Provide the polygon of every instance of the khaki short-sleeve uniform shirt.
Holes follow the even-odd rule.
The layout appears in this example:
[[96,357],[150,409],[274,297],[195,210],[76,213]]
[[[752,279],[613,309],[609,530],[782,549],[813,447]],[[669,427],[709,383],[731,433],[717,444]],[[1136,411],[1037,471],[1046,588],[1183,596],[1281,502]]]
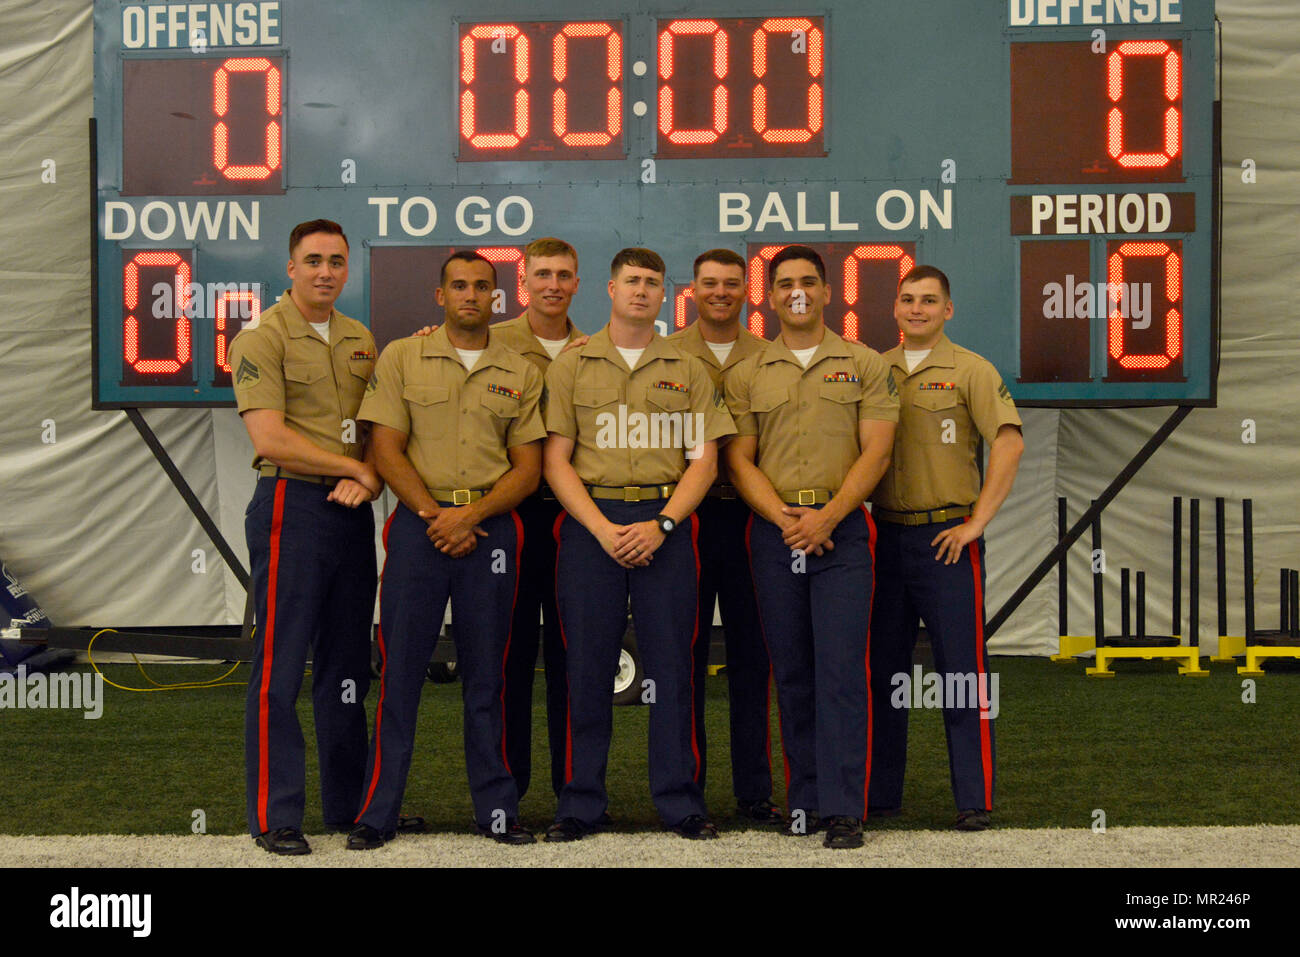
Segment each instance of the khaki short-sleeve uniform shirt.
[[546,430],[575,440],[572,465],[584,484],[608,487],[668,484],[679,480],[687,465],[686,448],[734,434],[734,424],[704,365],[674,343],[656,334],[631,372],[613,344],[607,326],[592,336],[586,345],[560,354],[547,370],[545,412]]
[[[331,314],[328,344],[315,332],[285,291],[280,300],[234,338],[229,357],[238,412],[267,408],[283,412],[285,425],[323,450],[357,459],[362,457],[362,436],[355,426],[348,428],[349,419],[354,422],[376,360],[375,342],[369,330],[361,323],[334,310]],[[258,456],[252,465],[256,468],[264,461]]]
[[[491,334],[493,340],[503,345],[508,349],[532,362],[544,376],[552,361],[551,357],[532,330],[525,313],[520,316],[492,325]],[[566,320],[566,340],[571,341],[579,334],[571,321]]]
[[837,492],[851,467],[861,455],[859,423],[865,420],[898,422],[898,398],[886,363],[878,353],[856,342],[848,342],[828,329],[805,370],[780,337],[765,344],[762,350],[729,370],[726,376],[726,401],[735,418],[738,434],[758,436],[756,464],[778,492],[799,489],[826,489]]
[[979,355],[953,343],[944,335],[926,358],[909,374],[902,345],[884,353],[900,396],[901,414],[890,467],[871,496],[872,503],[893,511],[921,511],[973,504],[981,491],[977,454],[980,437],[991,444],[1002,425],[1022,425],[1011,396],[994,366]]
[[382,352],[358,414],[361,419],[395,429],[408,435],[406,454],[428,489],[488,489],[511,468],[507,449],[545,438],[539,407],[543,378],[531,363],[502,346],[493,335],[471,371],[467,371],[443,327],[430,335],[396,340]]

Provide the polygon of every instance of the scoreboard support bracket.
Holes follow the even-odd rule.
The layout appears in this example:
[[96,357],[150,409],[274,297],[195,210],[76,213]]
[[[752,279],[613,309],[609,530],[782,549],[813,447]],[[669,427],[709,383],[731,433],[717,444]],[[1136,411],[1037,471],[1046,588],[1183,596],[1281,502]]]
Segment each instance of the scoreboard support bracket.
[[1145,444],[1116,476],[1107,487],[1032,571],[988,622],[985,629],[986,639],[996,632],[1075,542],[1118,494],[1163,444],[1195,407],[1188,405],[1179,405]]
[[245,590],[249,588],[249,575],[227,541],[153,431],[149,426],[138,408],[128,407],[123,410],[144,441],[232,572]]

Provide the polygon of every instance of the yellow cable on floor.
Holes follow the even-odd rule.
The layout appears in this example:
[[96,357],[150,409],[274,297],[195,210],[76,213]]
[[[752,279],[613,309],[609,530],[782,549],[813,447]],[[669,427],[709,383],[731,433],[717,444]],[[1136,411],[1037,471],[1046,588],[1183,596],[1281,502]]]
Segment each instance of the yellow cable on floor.
[[91,653],[95,642],[100,635],[111,632],[118,633],[117,629],[105,628],[95,633],[88,643],[86,651],[89,662],[94,672],[100,675],[104,682],[121,690],[133,692],[150,692],[222,687],[227,686],[246,686],[248,682],[224,682],[224,679],[234,672],[239,666],[240,662],[236,662],[227,672],[220,676],[206,681],[165,684],[154,680],[146,671],[136,655],[130,653],[137,667],[146,680],[155,686],[151,688],[136,688],[117,684],[106,677],[95,662]]

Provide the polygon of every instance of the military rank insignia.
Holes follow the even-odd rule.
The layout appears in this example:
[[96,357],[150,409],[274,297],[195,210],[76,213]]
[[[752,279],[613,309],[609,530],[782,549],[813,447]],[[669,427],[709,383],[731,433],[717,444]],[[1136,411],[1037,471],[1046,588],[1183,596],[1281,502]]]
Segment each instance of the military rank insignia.
[[257,365],[251,361],[247,357],[243,357],[236,371],[236,384],[241,385],[247,382],[257,382],[260,378],[260,371]]
[[487,386],[487,390],[491,393],[501,395],[517,400],[521,399],[521,392],[504,386],[493,383]]
[[665,380],[661,380],[655,384],[655,388],[663,389],[681,393],[689,393],[688,386],[684,384]]
[[833,382],[854,383],[859,382],[859,377],[855,374],[848,372],[841,371],[824,375],[823,381],[829,383]]
[[1013,402],[1011,394],[1004,383],[999,383],[998,394],[999,398],[1004,402],[1009,403]]
[[956,383],[950,382],[927,382],[919,385],[918,388],[921,391],[944,391],[955,390],[957,387]]

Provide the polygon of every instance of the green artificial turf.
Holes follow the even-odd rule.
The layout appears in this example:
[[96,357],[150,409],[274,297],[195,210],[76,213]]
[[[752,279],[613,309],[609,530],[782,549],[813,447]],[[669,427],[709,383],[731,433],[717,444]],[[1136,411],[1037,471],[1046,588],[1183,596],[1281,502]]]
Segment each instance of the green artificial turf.
[[[1231,665],[1211,664],[1209,678],[1180,678],[1167,662],[1120,661],[1113,679],[1086,679],[1082,662],[1062,666],[1040,658],[992,658],[999,680],[995,822],[1004,827],[1089,827],[1102,810],[1107,827],[1146,825],[1300,824],[1300,719],[1300,674],[1271,674],[1255,679],[1255,703],[1243,703],[1243,681]],[[143,694],[106,687],[102,718],[90,721],[73,711],[0,710],[0,832],[11,834],[104,833],[190,833],[201,810],[207,834],[244,833],[243,686]],[[471,815],[461,736],[460,686],[426,684],[404,810],[425,816],[439,830],[468,832]],[[912,711],[904,815],[875,825],[892,829],[949,827],[954,814],[940,711]],[[646,750],[648,707],[617,708],[608,775],[610,810],[621,830],[659,827],[649,795]],[[711,748],[706,799],[715,818],[725,827],[734,808],[730,787],[725,676],[708,679],[707,731]],[[520,816],[529,826],[543,827],[555,814],[545,742],[544,680],[539,673],[535,690],[533,785],[523,802]],[[306,831],[321,831],[308,677],[298,703],[308,749]],[[207,666],[149,665],[149,674],[159,682],[190,681],[226,670]],[[784,779],[773,695],[774,800],[783,801]],[[106,667],[110,679],[134,687],[148,684],[132,665]],[[246,680],[247,666],[242,664],[230,680]],[[373,716],[377,688],[366,700]]]

